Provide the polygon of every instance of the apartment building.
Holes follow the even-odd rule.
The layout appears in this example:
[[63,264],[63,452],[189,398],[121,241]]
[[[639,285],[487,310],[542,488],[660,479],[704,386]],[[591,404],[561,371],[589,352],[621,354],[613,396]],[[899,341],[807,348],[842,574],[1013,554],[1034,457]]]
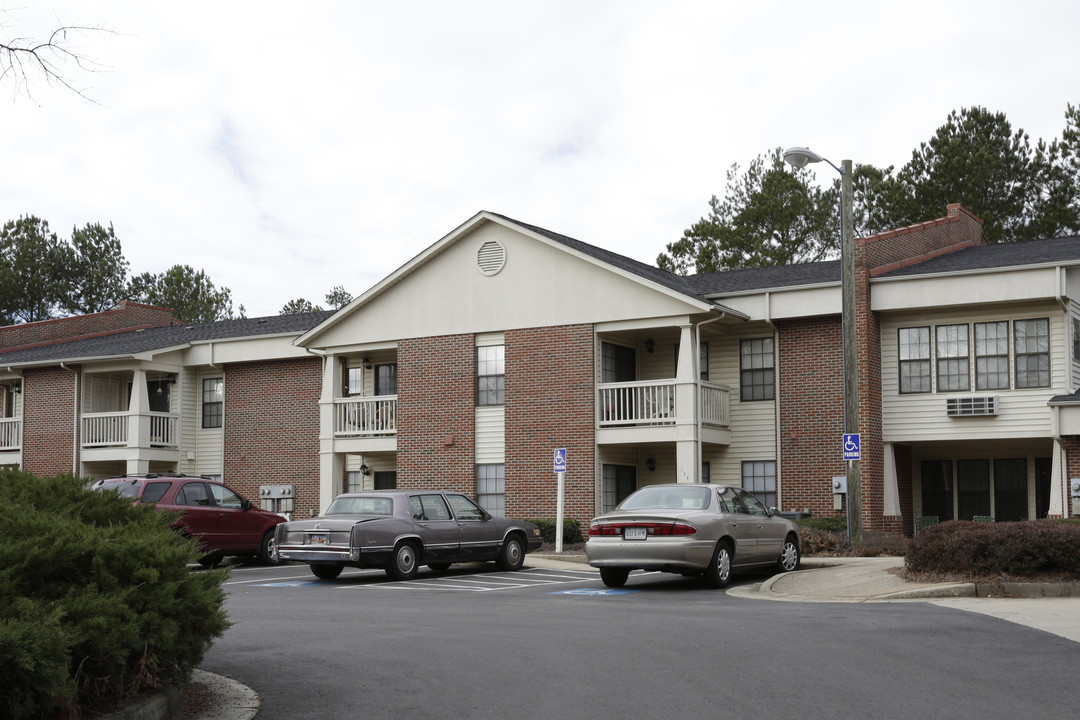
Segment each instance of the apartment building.
[[[831,478],[842,475],[843,391],[840,266],[837,261],[680,277],[589,244],[494,213],[480,212],[337,312],[136,330],[0,351],[0,461],[44,474],[67,470],[89,475],[173,470],[219,476],[250,497],[291,492],[294,515],[315,514],[342,490],[442,486],[475,495],[491,511],[524,517],[555,515],[554,449],[567,450],[566,514],[585,521],[645,483],[714,481],[742,485],[783,510],[842,515],[845,496],[833,493]],[[857,342],[864,528],[912,532],[921,517],[1018,519],[1080,514],[1080,489],[1071,489],[1080,468],[1080,238],[1060,238],[1018,245],[986,245],[978,218],[952,204],[946,217],[856,241]]]

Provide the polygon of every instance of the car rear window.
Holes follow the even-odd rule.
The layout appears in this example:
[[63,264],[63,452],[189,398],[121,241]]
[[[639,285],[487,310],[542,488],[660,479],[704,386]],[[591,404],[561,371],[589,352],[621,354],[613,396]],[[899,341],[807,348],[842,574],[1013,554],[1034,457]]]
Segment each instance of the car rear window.
[[704,509],[709,503],[709,489],[701,486],[694,487],[646,486],[627,497],[619,506],[620,510],[655,509],[688,510]]
[[96,485],[94,489],[101,491],[115,491],[119,496],[133,499],[138,497],[139,492],[142,482],[137,480],[114,480],[112,481],[103,481],[100,485]]
[[356,514],[393,516],[393,499],[388,497],[339,497],[333,501],[325,514],[330,515],[352,515]]

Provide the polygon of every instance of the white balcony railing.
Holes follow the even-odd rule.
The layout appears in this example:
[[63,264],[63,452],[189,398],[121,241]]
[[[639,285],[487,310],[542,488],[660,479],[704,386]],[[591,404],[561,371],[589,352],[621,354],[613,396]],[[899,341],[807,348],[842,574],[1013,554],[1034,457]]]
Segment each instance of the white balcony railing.
[[[130,430],[132,422],[139,423],[140,415],[123,412],[87,413],[82,414],[82,447],[93,447],[127,446],[134,440]],[[172,413],[150,412],[147,417],[149,421],[149,435],[141,439],[140,446],[147,447],[178,447],[178,417]]]
[[21,426],[22,422],[21,418],[0,418],[0,451],[20,450],[20,444]]
[[356,437],[396,434],[396,395],[385,396],[340,398],[335,401],[335,435],[342,437]]
[[86,413],[82,414],[82,447],[126,446],[128,438],[128,412]]
[[[603,427],[674,425],[684,410],[676,401],[677,382],[668,380],[603,384],[599,386],[599,425]],[[728,427],[730,415],[729,390],[726,386],[709,383],[700,383],[701,423],[706,426],[719,427]],[[692,408],[686,408],[684,421],[693,422]]]

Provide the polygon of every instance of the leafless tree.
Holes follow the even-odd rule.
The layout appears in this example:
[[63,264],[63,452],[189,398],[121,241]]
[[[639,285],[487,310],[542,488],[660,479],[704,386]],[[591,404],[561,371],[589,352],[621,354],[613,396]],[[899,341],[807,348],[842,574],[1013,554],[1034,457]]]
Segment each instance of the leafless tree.
[[33,83],[42,78],[47,85],[58,85],[71,91],[90,102],[96,102],[86,94],[86,88],[78,86],[65,72],[73,68],[80,72],[101,72],[104,67],[83,55],[77,43],[79,37],[113,32],[100,26],[80,25],[68,25],[58,19],[56,29],[44,40],[18,36],[10,31],[15,24],[9,12],[0,7],[0,84],[11,84],[14,95],[25,94],[28,99],[34,101],[31,89]]

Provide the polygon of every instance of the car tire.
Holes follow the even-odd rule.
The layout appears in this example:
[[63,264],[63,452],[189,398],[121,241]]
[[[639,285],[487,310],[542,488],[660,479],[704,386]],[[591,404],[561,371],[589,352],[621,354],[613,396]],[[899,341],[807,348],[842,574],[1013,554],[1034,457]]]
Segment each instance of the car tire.
[[386,569],[387,575],[394,580],[411,580],[417,575],[419,564],[416,547],[412,542],[401,542],[394,550],[390,563]]
[[801,564],[801,552],[797,540],[793,537],[789,536],[784,541],[781,553],[776,565],[776,572],[780,573],[797,571]]
[[437,562],[435,563],[429,563],[428,566],[431,570],[439,572],[443,572],[449,569],[452,563],[446,562]]
[[732,560],[733,556],[730,544],[725,540],[721,540],[717,545],[710,564],[704,571],[704,577],[707,584],[714,588],[725,588],[729,583],[731,575]]
[[612,567],[602,567],[600,570],[601,579],[605,586],[612,588],[620,588],[624,586],[627,580],[630,571],[628,568]]
[[218,554],[208,554],[198,558],[198,563],[205,568],[210,569],[218,566],[222,560],[222,555]]
[[341,574],[344,566],[336,564],[314,563],[309,565],[311,571],[318,579],[325,580],[334,580]]
[[496,562],[497,567],[503,571],[516,571],[521,569],[524,563],[525,550],[523,542],[518,536],[514,535],[506,539],[501,549]]
[[260,543],[257,556],[260,564],[269,566],[276,565],[280,562],[276,551],[275,534],[275,528],[271,528],[264,535]]

